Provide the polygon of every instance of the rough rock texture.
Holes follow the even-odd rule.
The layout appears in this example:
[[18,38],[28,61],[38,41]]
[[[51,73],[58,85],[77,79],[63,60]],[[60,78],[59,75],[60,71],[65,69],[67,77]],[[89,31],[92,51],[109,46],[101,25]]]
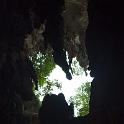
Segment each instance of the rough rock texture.
[[[124,28],[123,5],[123,0],[89,0],[88,5],[88,16],[89,22],[86,33],[86,39],[85,36],[85,31],[87,24],[87,15],[86,8],[87,4],[86,1],[76,0],[71,0],[65,1],[65,13],[61,13],[64,9],[61,8],[64,4],[62,0],[54,0],[56,1],[48,0],[12,0],[1,0],[0,3],[0,113],[0,123],[4,124],[16,124],[29,123],[30,117],[27,117],[26,122],[24,120],[21,105],[22,100],[30,100],[33,96],[32,89],[33,85],[32,81],[33,79],[37,87],[37,78],[32,64],[28,57],[30,55],[34,52],[42,52],[43,54],[46,48],[53,52],[54,49],[54,58],[56,63],[61,66],[67,75],[68,80],[72,78],[69,71],[69,66],[66,60],[65,53],[65,49],[70,53],[69,59],[76,56],[80,63],[82,67],[86,68],[88,63],[87,58],[87,53],[88,51],[89,66],[89,70],[91,70],[91,76],[95,77],[92,83],[91,88],[90,108],[90,112],[87,116],[75,118],[70,121],[70,124],[124,124],[124,82],[124,69],[123,65],[124,61],[124,47],[123,43],[124,37]],[[84,37],[86,42],[86,49],[84,42]],[[18,100],[20,101],[20,105],[18,105]],[[44,31],[43,38],[41,35]],[[44,36],[44,42],[42,42]],[[31,42],[27,39],[29,38]]]
[[80,66],[86,71],[87,69],[88,61],[87,57],[87,53],[85,45],[85,40],[84,42],[85,36],[85,32],[88,24],[88,20],[87,5],[87,1],[85,0],[66,0],[65,3],[65,10],[62,14],[63,20],[64,18],[64,34],[65,32],[64,39],[64,46],[66,50],[67,50],[69,55],[69,59],[76,57],[77,61],[79,61]]
[[[33,55],[33,52],[41,52],[45,54],[47,48],[51,52],[52,50],[53,54],[55,63],[59,65],[66,74],[67,79],[72,79],[71,73],[69,71],[69,65],[66,60],[66,50],[65,45],[63,37],[65,33],[64,30],[64,21],[62,15],[64,4],[64,0],[1,0],[0,3],[0,109],[1,113],[0,118],[0,123],[13,123],[11,124],[18,123],[26,123],[23,117],[24,112],[22,107],[23,105],[21,101],[31,100],[34,95],[32,89],[35,85],[37,90],[37,76],[32,63],[29,59],[29,55]],[[78,45],[75,47],[82,57],[84,50],[79,50],[79,46]],[[30,120],[30,117],[27,117],[27,121]],[[20,100],[20,106],[18,104],[19,102],[15,102]],[[76,36],[73,40],[77,37],[80,36]],[[80,32],[81,30],[83,28],[80,28]],[[82,22],[82,18],[80,21]],[[84,64],[85,66],[88,64]],[[80,4],[77,5],[81,6]],[[77,26],[76,29],[77,31]],[[80,40],[75,40],[78,41]]]
[[[79,62],[80,66],[84,68],[85,72],[87,70],[88,60],[87,53],[84,40],[85,38],[85,33],[88,23],[87,3],[87,1],[85,0],[66,0],[65,3],[64,11],[61,14],[63,18],[63,31],[62,44],[59,40],[59,44],[62,45],[63,45],[63,49],[68,52],[69,56],[68,59],[70,60],[76,57],[77,61]],[[25,42],[25,48],[27,48],[27,51],[28,55],[33,55],[33,52],[36,51],[40,52],[44,54],[45,54],[46,51],[49,52],[54,52],[53,47],[49,41],[48,45],[46,50],[44,45],[45,44],[45,40],[43,36],[43,32],[45,31],[45,26],[47,22],[46,20],[45,22],[35,29],[33,29],[33,31],[30,35],[26,35]],[[56,44],[58,44],[57,41]],[[58,35],[60,34],[55,34]]]

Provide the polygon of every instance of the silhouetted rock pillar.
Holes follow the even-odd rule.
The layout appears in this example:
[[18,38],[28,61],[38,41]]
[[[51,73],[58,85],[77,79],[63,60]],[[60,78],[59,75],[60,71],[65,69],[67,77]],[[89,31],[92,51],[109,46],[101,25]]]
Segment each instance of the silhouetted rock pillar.
[[74,112],[72,110],[70,113],[70,105],[69,107],[66,101],[63,93],[61,93],[57,95],[53,94],[51,95],[47,94],[44,98],[42,102],[42,106],[40,108],[38,116],[40,121],[40,124],[68,124],[69,122],[70,116],[72,116]]

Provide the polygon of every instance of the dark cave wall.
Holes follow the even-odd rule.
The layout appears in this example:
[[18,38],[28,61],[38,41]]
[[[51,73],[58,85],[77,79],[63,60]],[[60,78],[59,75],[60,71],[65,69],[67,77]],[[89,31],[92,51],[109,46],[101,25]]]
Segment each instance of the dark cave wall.
[[[124,89],[124,75],[123,71],[124,69],[123,65],[124,61],[124,47],[123,43],[124,37],[124,30],[123,5],[123,0],[89,0],[88,4],[88,8],[89,24],[87,28],[86,35],[86,45],[88,53],[89,61],[89,70],[91,70],[91,76],[95,77],[92,83],[91,88],[90,111],[88,115],[83,117],[79,117],[71,121],[70,120],[70,124],[104,124],[124,124]],[[2,123],[23,123],[23,120],[20,121],[20,114],[14,106],[15,97],[19,97],[18,94],[25,97],[22,99],[26,99],[33,95],[32,92],[32,83],[30,77],[35,80],[37,78],[27,72],[33,71],[32,65],[24,51],[24,43],[25,35],[32,32],[32,20],[30,20],[30,16],[31,16],[28,12],[29,8],[34,8],[34,13],[39,15],[44,11],[39,11],[38,6],[40,9],[40,4],[38,4],[35,9],[34,4],[35,0],[26,0],[25,2],[21,0],[23,6],[23,10],[20,6],[19,1],[14,0],[13,2],[5,0],[1,0],[0,3],[0,65],[0,109],[1,113],[0,122],[3,121]],[[39,27],[40,22],[38,23],[39,19],[36,19],[35,22],[34,27]],[[19,90],[22,85],[22,89],[26,89],[25,91]],[[28,93],[29,96],[24,95]],[[42,22],[43,16],[40,21]],[[24,88],[28,86],[28,89]],[[18,5],[15,4],[17,1]]]
[[111,0],[89,0],[88,4],[88,8],[89,24],[87,28],[86,35],[86,47],[88,52],[89,60],[89,70],[91,70],[91,77],[95,77],[91,84],[90,110],[89,116],[90,124],[120,124],[124,123],[124,90],[124,83],[123,72],[124,68],[123,65],[124,59],[123,52],[124,54],[124,50],[123,39],[124,41],[123,32],[124,25],[123,22],[123,1]]

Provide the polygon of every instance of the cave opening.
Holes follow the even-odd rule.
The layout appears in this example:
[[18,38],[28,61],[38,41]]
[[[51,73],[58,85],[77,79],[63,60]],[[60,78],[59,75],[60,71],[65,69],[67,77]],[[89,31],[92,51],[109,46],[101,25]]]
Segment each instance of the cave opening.
[[[71,62],[74,57],[79,61],[79,65],[84,68],[85,72],[87,69],[88,64],[91,71],[91,76],[95,77],[91,83],[90,107],[90,111],[88,115],[75,118],[68,122],[68,115],[69,113],[64,116],[66,122],[70,124],[79,124],[83,123],[88,124],[124,124],[124,111],[123,107],[124,101],[123,69],[124,71],[123,64],[124,60],[123,51],[123,39],[124,41],[123,32],[123,22],[124,18],[123,14],[123,0],[118,1],[116,0],[75,0],[28,0],[9,1],[1,0],[0,3],[0,110],[1,114],[0,119],[0,123],[4,124],[18,124],[25,123],[23,124],[39,123],[37,117],[38,117],[37,110],[38,112],[40,106],[37,98],[33,92],[39,85],[43,86],[46,78],[46,74],[50,74],[51,70],[55,67],[55,63],[60,66],[66,75],[67,79],[72,80],[72,75],[70,69]],[[43,64],[44,62],[51,64],[50,69],[41,70],[38,66]],[[43,61],[35,58],[40,51],[43,55],[44,61],[40,65],[38,61]],[[59,118],[63,124],[62,114],[60,111],[61,115],[55,119],[59,124]],[[68,51],[69,57],[69,64],[66,60],[66,51]],[[43,80],[39,83],[38,76]],[[33,62],[28,56],[33,56]],[[42,75],[37,75],[38,70]],[[34,61],[37,68],[37,72],[34,65]],[[29,102],[33,99],[33,103]],[[32,114],[32,110],[36,112]],[[64,97],[61,93],[60,96]],[[66,106],[68,110],[67,104]]]

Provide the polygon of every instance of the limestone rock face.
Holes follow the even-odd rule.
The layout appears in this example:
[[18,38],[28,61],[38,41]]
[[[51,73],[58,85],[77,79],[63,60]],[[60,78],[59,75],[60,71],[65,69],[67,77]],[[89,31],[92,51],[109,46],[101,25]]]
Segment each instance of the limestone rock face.
[[[32,90],[33,85],[32,80],[33,80],[37,86],[37,77],[35,71],[31,62],[28,57],[28,56],[33,54],[33,52],[41,52],[45,55],[46,49],[50,52],[53,52],[55,62],[59,65],[66,74],[67,78],[71,80],[71,75],[69,71],[69,66],[66,60],[66,56],[65,51],[68,51],[70,60],[74,57],[76,57],[82,67],[86,70],[89,63],[89,70],[91,70],[91,76],[95,77],[92,83],[91,87],[90,108],[90,112],[87,116],[83,117],[74,118],[69,124],[83,124],[124,124],[124,80],[124,42],[123,44],[124,38],[124,24],[123,7],[124,5],[123,0],[91,0],[87,1],[83,0],[65,0],[65,8],[63,0],[17,0],[9,1],[5,0],[1,0],[0,3],[0,111],[2,112],[0,118],[0,123],[16,123],[18,122],[23,123],[23,121],[20,121],[20,111],[17,112],[14,101],[16,96],[20,97],[24,100],[28,100],[32,98],[33,95]],[[21,87],[24,89],[23,91],[19,88]]]
[[69,59],[76,57],[77,61],[79,61],[80,66],[84,68],[85,72],[87,69],[88,61],[87,57],[87,53],[85,45],[85,32],[88,24],[88,20],[87,5],[87,1],[85,0],[66,0],[65,3],[65,10],[62,14],[62,16],[64,20],[64,33],[65,31],[64,40],[64,46],[67,51],[68,51],[69,55]]

